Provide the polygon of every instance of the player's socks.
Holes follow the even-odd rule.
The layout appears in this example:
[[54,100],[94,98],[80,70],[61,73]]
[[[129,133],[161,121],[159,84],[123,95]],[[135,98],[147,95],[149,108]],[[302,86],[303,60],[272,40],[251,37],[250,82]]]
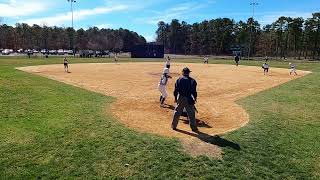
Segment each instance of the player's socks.
[[160,101],[158,102],[161,102],[163,97],[161,95],[160,97]]

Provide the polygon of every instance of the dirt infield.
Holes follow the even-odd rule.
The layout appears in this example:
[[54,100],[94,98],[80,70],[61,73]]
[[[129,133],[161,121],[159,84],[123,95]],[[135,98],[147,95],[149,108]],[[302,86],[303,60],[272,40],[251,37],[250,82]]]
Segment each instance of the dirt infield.
[[[18,69],[43,76],[107,95],[116,97],[117,101],[112,105],[111,110],[113,114],[116,118],[127,126],[142,132],[147,132],[165,136],[182,138],[186,148],[190,147],[190,141],[186,142],[186,139],[190,139],[194,142],[197,135],[191,132],[188,123],[185,118],[182,118],[178,126],[179,132],[174,131],[170,129],[174,104],[173,99],[173,91],[174,83],[183,67],[187,66],[193,71],[190,75],[198,81],[198,102],[196,105],[199,112],[197,116],[200,131],[206,135],[215,135],[229,132],[244,126],[249,120],[249,116],[243,108],[235,103],[235,101],[245,97],[281,84],[306,74],[307,72],[298,71],[300,76],[294,77],[288,75],[289,70],[285,69],[271,68],[269,76],[264,76],[261,67],[236,66],[228,65],[181,64],[172,64],[171,72],[174,78],[169,81],[167,88],[169,95],[167,102],[167,108],[159,108],[159,94],[157,87],[163,67],[163,63],[121,63],[119,64],[70,64],[71,73],[63,73],[63,65],[50,65],[18,68]],[[211,147],[210,152],[201,151],[209,147],[202,148],[200,145],[200,150],[194,150],[193,155],[205,154],[210,155],[220,154],[219,148]]]

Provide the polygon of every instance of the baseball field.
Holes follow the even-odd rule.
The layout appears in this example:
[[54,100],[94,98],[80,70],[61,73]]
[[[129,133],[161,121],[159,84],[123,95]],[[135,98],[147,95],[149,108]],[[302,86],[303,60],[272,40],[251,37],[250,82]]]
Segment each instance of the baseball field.
[[[123,58],[116,65],[108,59],[70,59],[70,74],[63,71],[62,59],[52,58],[47,59],[0,58],[0,175],[5,178],[72,178],[76,177],[95,178],[122,178],[179,179],[183,178],[242,179],[254,178],[271,179],[316,179],[320,178],[320,131],[320,118],[319,114],[320,102],[319,90],[320,64],[315,62],[297,62],[299,76],[289,76],[288,62],[270,61],[271,68],[269,76],[264,76],[261,67],[262,61],[242,61],[239,67],[232,65],[233,60],[211,60],[209,65],[202,64],[200,59],[173,59],[171,74],[174,78],[169,81],[168,87],[169,97],[166,108],[159,108],[159,94],[157,86],[164,64],[158,59],[139,60]],[[185,117],[181,118],[177,132],[170,129],[174,105],[172,92],[175,81],[185,65],[192,70],[191,76],[198,80],[197,118],[200,134],[192,133]]]

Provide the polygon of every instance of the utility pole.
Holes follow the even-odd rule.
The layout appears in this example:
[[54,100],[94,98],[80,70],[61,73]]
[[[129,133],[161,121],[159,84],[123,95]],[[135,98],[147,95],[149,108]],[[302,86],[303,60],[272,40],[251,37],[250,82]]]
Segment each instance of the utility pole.
[[248,56],[248,60],[250,60],[251,48],[252,41],[253,25],[254,21],[255,7],[259,4],[255,1],[257,0],[252,0],[252,3],[249,4],[252,6],[252,20],[250,26],[250,34],[249,45]]
[[[72,29],[74,32],[74,15],[73,8],[73,4],[76,3],[76,0],[68,0],[66,1],[70,2],[71,9],[72,21]],[[75,58],[75,53],[74,38],[74,34],[72,31],[72,42],[73,54]]]

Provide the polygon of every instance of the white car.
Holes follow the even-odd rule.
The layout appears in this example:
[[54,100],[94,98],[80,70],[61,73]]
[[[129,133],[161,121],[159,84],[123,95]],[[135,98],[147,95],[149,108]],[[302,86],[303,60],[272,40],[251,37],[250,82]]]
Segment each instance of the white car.
[[9,49],[5,49],[2,51],[2,55],[9,55],[10,54],[10,50]]
[[73,55],[73,50],[68,50],[67,53],[69,55]]
[[41,52],[42,54],[46,54],[48,51],[46,49],[42,49]]
[[57,51],[55,50],[49,50],[49,54],[54,55],[58,54],[57,53]]
[[57,53],[59,54],[57,55],[64,55],[65,53],[63,49],[59,49]]

